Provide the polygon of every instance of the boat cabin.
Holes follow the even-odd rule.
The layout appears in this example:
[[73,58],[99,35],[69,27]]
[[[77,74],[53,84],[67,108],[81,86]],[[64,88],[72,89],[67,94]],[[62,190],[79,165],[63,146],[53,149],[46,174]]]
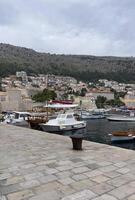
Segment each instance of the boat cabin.
[[31,113],[25,112],[14,112],[14,119],[24,119],[24,120],[31,115],[29,114]]
[[57,119],[65,119],[63,120],[68,119],[75,119],[74,115],[71,113],[72,114],[68,113],[70,114],[59,114],[57,117]]

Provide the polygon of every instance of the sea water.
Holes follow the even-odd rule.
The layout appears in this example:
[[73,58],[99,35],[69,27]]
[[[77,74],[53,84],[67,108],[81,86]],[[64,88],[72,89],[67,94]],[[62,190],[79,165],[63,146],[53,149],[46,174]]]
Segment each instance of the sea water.
[[61,134],[69,136],[73,134],[83,134],[85,139],[90,141],[107,144],[121,147],[135,150],[135,139],[131,142],[129,142],[111,143],[111,138],[110,134],[114,131],[125,131],[131,129],[135,130],[135,122],[117,122],[109,121],[106,119],[100,119],[96,120],[87,120],[87,125],[86,129],[82,129],[73,131],[68,131]]

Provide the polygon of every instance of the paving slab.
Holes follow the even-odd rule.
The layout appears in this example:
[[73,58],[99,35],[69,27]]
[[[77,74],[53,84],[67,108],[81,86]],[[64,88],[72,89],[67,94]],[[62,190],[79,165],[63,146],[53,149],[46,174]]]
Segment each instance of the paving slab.
[[88,141],[83,141],[83,151],[74,151],[72,148],[72,143],[69,137],[57,135],[25,128],[17,127],[9,125],[0,125],[0,200],[68,200],[124,200],[135,200],[135,151],[124,149],[103,144],[100,144]]
[[75,194],[62,198],[62,200],[88,200],[93,199],[96,195],[96,194],[89,190],[83,190],[83,191],[75,193]]

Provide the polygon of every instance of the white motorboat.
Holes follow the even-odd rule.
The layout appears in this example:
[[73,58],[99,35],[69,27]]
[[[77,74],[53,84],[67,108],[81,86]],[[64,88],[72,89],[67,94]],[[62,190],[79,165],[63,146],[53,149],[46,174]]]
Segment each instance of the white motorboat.
[[26,121],[30,115],[30,113],[28,112],[14,112],[15,117],[14,118],[12,121],[12,125],[13,124],[17,126],[28,126],[28,122]]
[[59,114],[56,119],[51,119],[46,123],[41,123],[40,126],[41,127],[43,131],[50,132],[56,132],[67,131],[81,129],[86,127],[86,122],[84,121],[77,121],[75,118],[73,113],[66,113],[64,114]]
[[126,122],[135,122],[135,117],[134,116],[120,115],[113,115],[106,118],[110,121],[112,121],[123,122],[121,121]]
[[0,123],[5,124],[10,124],[18,126],[26,126],[29,124],[25,121],[29,118],[27,117],[31,115],[30,114],[29,112],[14,112],[11,114],[6,114],[4,118],[4,121]]

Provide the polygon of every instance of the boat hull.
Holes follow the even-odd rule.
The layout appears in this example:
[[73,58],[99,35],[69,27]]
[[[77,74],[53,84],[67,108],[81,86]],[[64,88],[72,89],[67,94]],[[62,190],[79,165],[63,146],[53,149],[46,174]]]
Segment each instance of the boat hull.
[[87,116],[83,115],[82,114],[81,119],[85,120],[90,119],[94,119],[92,120],[97,119],[104,119],[106,117],[104,116],[94,116],[90,115],[92,116],[89,116],[85,115]]
[[134,137],[130,136],[112,136],[111,139],[112,142],[122,142],[133,141],[134,139]]
[[123,122],[135,122],[135,117],[108,117],[106,118],[110,121]]
[[86,124],[85,123],[81,123],[81,124],[68,125],[64,125],[58,126],[52,125],[40,124],[41,129],[46,132],[55,132],[70,131],[75,130],[82,129],[86,127]]
[[23,121],[21,122],[17,122],[12,124],[11,122],[11,124],[16,126],[25,127],[29,127],[29,125],[27,121]]

